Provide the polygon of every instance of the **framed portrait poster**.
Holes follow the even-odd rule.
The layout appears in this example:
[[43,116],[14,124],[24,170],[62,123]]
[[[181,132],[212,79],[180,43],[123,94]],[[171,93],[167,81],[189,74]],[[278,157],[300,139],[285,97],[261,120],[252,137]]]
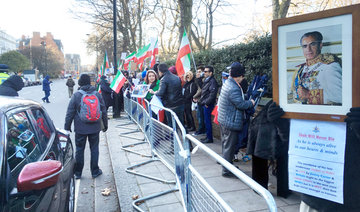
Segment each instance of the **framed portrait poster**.
[[272,39],[273,69],[273,98],[285,111],[285,118],[337,121],[343,121],[350,108],[360,106],[360,41],[360,5],[354,5],[345,7],[283,19],[274,20],[272,24],[273,35]]

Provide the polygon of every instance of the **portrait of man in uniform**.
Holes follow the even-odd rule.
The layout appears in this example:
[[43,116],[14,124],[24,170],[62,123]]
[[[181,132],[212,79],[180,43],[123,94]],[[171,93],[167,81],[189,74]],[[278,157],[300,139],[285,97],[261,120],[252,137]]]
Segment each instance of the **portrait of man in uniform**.
[[342,105],[342,74],[341,59],[334,54],[321,52],[323,47],[323,35],[318,31],[311,31],[302,35],[299,41],[303,54],[305,58],[305,62],[296,66],[297,70],[293,73],[291,85],[291,92],[288,98],[288,103],[308,104],[317,105]]

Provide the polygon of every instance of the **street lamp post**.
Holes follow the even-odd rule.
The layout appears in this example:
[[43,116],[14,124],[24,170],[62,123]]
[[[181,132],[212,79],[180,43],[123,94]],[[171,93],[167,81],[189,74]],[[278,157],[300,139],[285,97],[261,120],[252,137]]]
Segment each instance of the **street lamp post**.
[[[114,49],[113,53],[114,57],[114,74],[116,75],[118,70],[117,69],[117,32],[116,17],[117,9],[116,4],[116,0],[113,0],[113,31]],[[118,95],[113,95],[116,97],[114,98],[115,104],[113,114],[113,118],[117,118],[120,117],[119,97]],[[118,93],[121,94],[121,92]]]

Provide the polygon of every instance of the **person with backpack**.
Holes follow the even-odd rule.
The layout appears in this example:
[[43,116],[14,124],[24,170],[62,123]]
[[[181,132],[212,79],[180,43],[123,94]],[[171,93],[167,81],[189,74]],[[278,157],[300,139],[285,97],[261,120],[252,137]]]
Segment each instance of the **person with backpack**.
[[[99,134],[100,130],[106,132],[108,128],[107,110],[103,98],[90,83],[90,76],[86,74],[82,74],[78,80],[79,90],[73,94],[68,106],[65,121],[65,125],[64,129],[71,132],[71,124],[74,119],[75,142],[76,146],[75,163],[75,178],[80,180],[84,164],[84,152],[87,138],[89,142],[91,153],[91,158],[90,165],[92,177],[95,178],[102,174],[102,170],[98,167],[99,153]],[[101,121],[103,122],[103,129],[101,129]]]
[[70,99],[73,94],[73,89],[75,85],[75,83],[73,79],[72,80],[72,76],[69,76],[67,80],[66,85],[68,87],[68,91],[69,97]]

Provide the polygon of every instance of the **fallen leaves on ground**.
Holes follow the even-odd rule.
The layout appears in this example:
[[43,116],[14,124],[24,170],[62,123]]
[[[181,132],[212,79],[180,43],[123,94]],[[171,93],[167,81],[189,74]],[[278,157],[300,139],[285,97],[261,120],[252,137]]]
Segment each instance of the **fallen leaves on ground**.
[[101,194],[104,196],[109,196],[111,192],[111,189],[110,188],[106,188],[102,190]]
[[134,200],[138,199],[139,197],[139,195],[133,195],[132,198]]

